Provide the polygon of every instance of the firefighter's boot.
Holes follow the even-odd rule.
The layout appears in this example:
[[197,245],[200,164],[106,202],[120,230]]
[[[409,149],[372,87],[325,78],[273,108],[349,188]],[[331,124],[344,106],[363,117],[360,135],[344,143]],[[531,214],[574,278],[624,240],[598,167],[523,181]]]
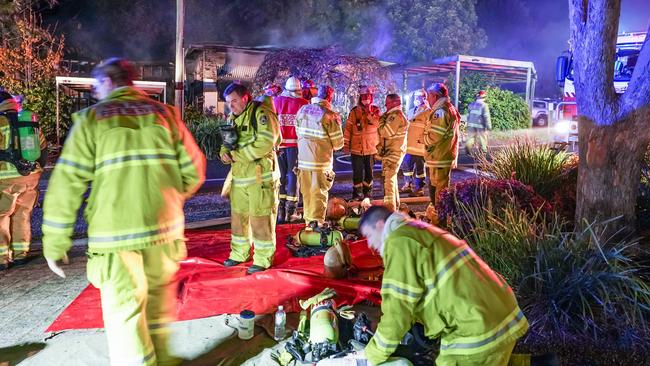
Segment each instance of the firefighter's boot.
[[278,205],[277,218],[277,224],[282,224],[286,222],[286,207],[287,201],[285,200],[280,200]]
[[413,191],[411,182],[406,182],[402,187],[401,186],[400,193],[410,193]]
[[359,201],[363,200],[363,188],[361,187],[353,187],[353,191],[352,198],[353,201]]
[[285,220],[286,223],[293,223],[301,220],[301,216],[296,212],[296,203],[291,201],[287,201],[286,205]]

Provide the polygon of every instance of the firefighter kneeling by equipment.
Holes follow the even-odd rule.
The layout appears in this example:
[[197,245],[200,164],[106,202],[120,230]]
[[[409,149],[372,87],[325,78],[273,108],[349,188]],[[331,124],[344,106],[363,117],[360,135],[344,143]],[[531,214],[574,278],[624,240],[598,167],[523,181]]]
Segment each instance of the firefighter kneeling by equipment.
[[437,227],[409,219],[400,213],[395,213],[381,206],[374,206],[367,210],[362,217],[360,225],[362,234],[367,238],[369,247],[379,252],[384,262],[384,271],[381,290],[381,318],[374,335],[364,350],[348,357],[367,360],[370,365],[385,365],[413,323],[418,322],[424,324],[425,336],[429,338],[441,338],[440,352],[435,365],[479,365],[506,366],[516,342],[528,330],[528,323],[517,303],[512,290],[500,275],[496,273],[463,241]]

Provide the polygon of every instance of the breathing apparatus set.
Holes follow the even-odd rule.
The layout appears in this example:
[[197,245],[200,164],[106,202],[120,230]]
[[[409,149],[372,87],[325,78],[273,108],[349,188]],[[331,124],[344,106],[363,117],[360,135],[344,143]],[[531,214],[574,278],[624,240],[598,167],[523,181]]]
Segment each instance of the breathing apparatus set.
[[15,166],[20,175],[27,176],[37,168],[37,162],[41,156],[40,145],[39,141],[40,127],[36,115],[29,111],[25,110],[19,112],[9,111],[0,112],[0,116],[6,118],[9,122],[9,135],[5,137],[9,140],[8,148],[0,151],[0,161],[5,161]]

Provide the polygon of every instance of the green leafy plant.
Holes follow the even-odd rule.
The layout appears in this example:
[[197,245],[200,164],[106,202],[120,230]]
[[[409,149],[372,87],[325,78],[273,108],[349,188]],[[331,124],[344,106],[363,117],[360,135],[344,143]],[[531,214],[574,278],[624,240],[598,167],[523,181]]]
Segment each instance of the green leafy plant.
[[640,251],[638,239],[610,237],[605,236],[606,228],[613,220],[589,224],[582,232],[553,233],[543,240],[538,241],[532,271],[517,286],[518,294],[525,313],[531,320],[531,330],[538,336],[551,341],[601,341],[606,340],[631,346],[648,346],[649,323],[650,307],[650,285],[643,277],[650,268],[636,259]]
[[571,160],[571,155],[564,152],[553,150],[550,145],[541,145],[532,140],[524,139],[518,139],[513,143],[492,153],[489,160],[484,156],[478,156],[479,162],[482,169],[492,174],[498,179],[515,179],[534,188],[535,192],[550,201],[553,197],[553,193],[558,190],[565,181],[566,174],[570,173],[565,169]]
[[[485,73],[467,72],[462,74],[459,91],[459,112],[462,114],[466,114],[468,105],[474,101],[478,91],[487,89],[497,87],[495,76],[486,75]],[[455,95],[455,74],[451,73],[448,78],[449,93],[450,97]]]
[[211,160],[219,159],[219,153],[222,142],[219,132],[219,126],[225,121],[216,115],[206,115],[193,108],[186,108],[185,122],[189,130],[194,137],[197,143],[206,156],[206,159]]
[[493,130],[505,130],[524,129],[530,127],[531,119],[530,112],[527,104],[524,99],[510,91],[497,88],[489,88],[485,91],[487,92],[486,101],[490,109]]

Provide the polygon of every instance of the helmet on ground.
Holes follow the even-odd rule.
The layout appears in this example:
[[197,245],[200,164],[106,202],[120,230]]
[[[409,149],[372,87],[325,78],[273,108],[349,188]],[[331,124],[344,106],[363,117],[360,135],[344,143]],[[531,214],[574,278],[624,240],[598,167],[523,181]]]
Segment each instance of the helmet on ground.
[[345,216],[347,211],[347,202],[340,198],[336,197],[329,200],[327,208],[326,217],[332,220],[338,220]]
[[330,278],[342,278],[346,277],[348,269],[352,264],[352,259],[350,250],[348,244],[344,242],[338,242],[331,246],[327,251],[324,257],[324,274]]

